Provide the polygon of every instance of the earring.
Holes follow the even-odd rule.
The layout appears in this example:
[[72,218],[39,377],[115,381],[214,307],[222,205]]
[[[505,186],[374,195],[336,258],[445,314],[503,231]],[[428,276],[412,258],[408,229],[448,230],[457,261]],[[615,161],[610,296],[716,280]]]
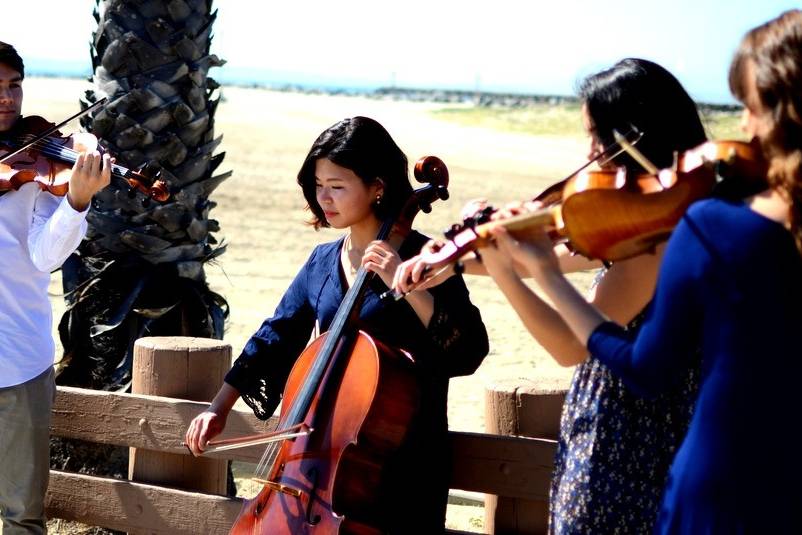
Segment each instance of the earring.
[[377,206],[381,204],[382,196],[378,194],[377,193],[375,200],[376,198],[375,203]]

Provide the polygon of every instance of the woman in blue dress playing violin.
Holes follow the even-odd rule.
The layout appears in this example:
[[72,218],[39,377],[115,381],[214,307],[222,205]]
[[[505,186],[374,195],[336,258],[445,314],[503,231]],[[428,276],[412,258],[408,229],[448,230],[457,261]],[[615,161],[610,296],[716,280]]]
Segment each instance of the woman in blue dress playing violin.
[[598,309],[588,304],[564,278],[547,236],[543,233],[521,243],[499,227],[493,232],[500,249],[524,266],[551,300],[578,340],[617,376],[642,395],[651,396],[672,388],[681,380],[697,349],[701,348],[702,370],[699,394],[689,429],[671,466],[655,528],[656,533],[801,533],[802,521],[798,506],[802,503],[802,465],[793,428],[798,416],[798,382],[802,372],[798,331],[802,318],[802,51],[802,10],[792,10],[748,32],[731,65],[729,80],[732,91],[744,105],[742,128],[759,142],[768,165],[767,189],[742,200],[709,199],[697,202],[685,214],[668,242],[660,269],[655,295],[638,333],[634,336]]

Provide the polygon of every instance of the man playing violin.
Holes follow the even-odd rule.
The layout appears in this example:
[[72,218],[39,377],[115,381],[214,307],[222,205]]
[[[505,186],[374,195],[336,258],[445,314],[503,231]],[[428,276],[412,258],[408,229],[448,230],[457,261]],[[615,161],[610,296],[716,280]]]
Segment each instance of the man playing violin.
[[[69,192],[62,199],[42,190],[36,182],[29,182],[15,189],[0,194],[0,340],[0,499],[0,513],[4,535],[45,532],[44,498],[49,476],[49,428],[55,385],[53,365],[55,346],[51,336],[52,314],[47,294],[50,272],[58,267],[78,246],[86,231],[86,217],[92,196],[110,182],[110,157],[93,151],[83,153],[78,157],[69,180]],[[23,99],[22,83],[24,76],[23,61],[12,45],[0,42],[0,137],[8,137],[20,117]]]

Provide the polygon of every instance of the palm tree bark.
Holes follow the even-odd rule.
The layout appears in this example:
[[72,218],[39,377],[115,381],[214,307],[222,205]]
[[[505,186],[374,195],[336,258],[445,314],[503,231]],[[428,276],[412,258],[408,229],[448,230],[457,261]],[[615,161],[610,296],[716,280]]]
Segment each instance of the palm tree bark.
[[[232,173],[216,173],[225,153],[214,154],[222,139],[214,136],[214,114],[219,101],[216,82],[208,76],[209,69],[225,63],[209,51],[215,17],[211,0],[97,0],[94,15],[98,25],[91,42],[94,88],[80,100],[83,108],[105,96],[111,103],[81,120],[83,127],[97,136],[102,146],[117,158],[118,164],[152,177],[157,174],[170,188],[171,198],[162,204],[128,188],[124,181],[115,181],[95,198],[88,217],[89,231],[78,251],[64,265],[62,274],[67,306],[58,328],[65,355],[58,367],[58,384],[105,390],[126,390],[130,387],[134,340],[143,336],[196,336],[222,339],[228,306],[224,298],[211,290],[206,283],[204,265],[224,252],[225,248],[212,234],[220,229],[217,221],[208,217],[215,204],[208,196]],[[126,477],[127,450],[54,439],[51,466],[72,471]],[[233,491],[233,479],[229,475],[229,491]]]
[[220,225],[208,216],[215,203],[208,197],[231,172],[215,174],[225,153],[213,154],[222,139],[214,136],[214,114],[220,98],[214,98],[218,84],[208,76],[209,69],[225,63],[209,52],[216,11],[212,11],[211,0],[98,0],[94,15],[98,25],[91,44],[94,90],[87,92],[81,105],[86,106],[106,95],[112,103],[82,119],[83,128],[95,134],[121,165],[154,176],[157,172],[172,192],[168,202],[149,201],[143,193],[131,192],[123,181],[115,182],[96,197],[89,215],[88,237],[64,267],[63,276],[68,308],[58,327],[65,353],[59,376],[59,383],[98,389],[125,389],[130,382],[133,341],[142,336],[182,335],[221,338],[228,306],[222,297],[208,289],[203,265],[226,250],[213,237]]

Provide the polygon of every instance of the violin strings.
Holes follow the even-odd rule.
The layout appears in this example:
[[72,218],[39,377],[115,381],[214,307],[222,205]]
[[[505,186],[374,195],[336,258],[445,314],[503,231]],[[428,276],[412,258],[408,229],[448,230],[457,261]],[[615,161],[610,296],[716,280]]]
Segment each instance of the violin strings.
[[[72,158],[74,163],[80,153],[71,148],[58,145],[48,140],[40,140],[31,145],[42,150],[41,151],[47,155],[56,157],[62,155]],[[49,150],[49,153],[45,152]]]
[[[47,156],[55,158],[60,158],[69,162],[70,163],[75,163],[80,152],[73,149],[56,144],[48,140],[40,140],[31,145],[35,147]],[[112,164],[112,172],[124,178],[129,171],[130,170],[117,164]]]
[[[80,152],[56,143],[49,139],[41,139],[29,145],[36,148],[44,155],[55,159],[74,164],[77,160],[78,156]],[[128,175],[139,176],[139,173],[133,173],[127,168],[112,162],[111,167],[111,174],[126,181],[132,189],[137,189],[149,197],[154,196],[153,192],[146,189],[142,189],[141,185],[137,186]],[[31,137],[29,136],[25,136],[16,138],[15,142],[25,145],[24,139]],[[155,186],[158,180],[151,180],[153,186]]]

